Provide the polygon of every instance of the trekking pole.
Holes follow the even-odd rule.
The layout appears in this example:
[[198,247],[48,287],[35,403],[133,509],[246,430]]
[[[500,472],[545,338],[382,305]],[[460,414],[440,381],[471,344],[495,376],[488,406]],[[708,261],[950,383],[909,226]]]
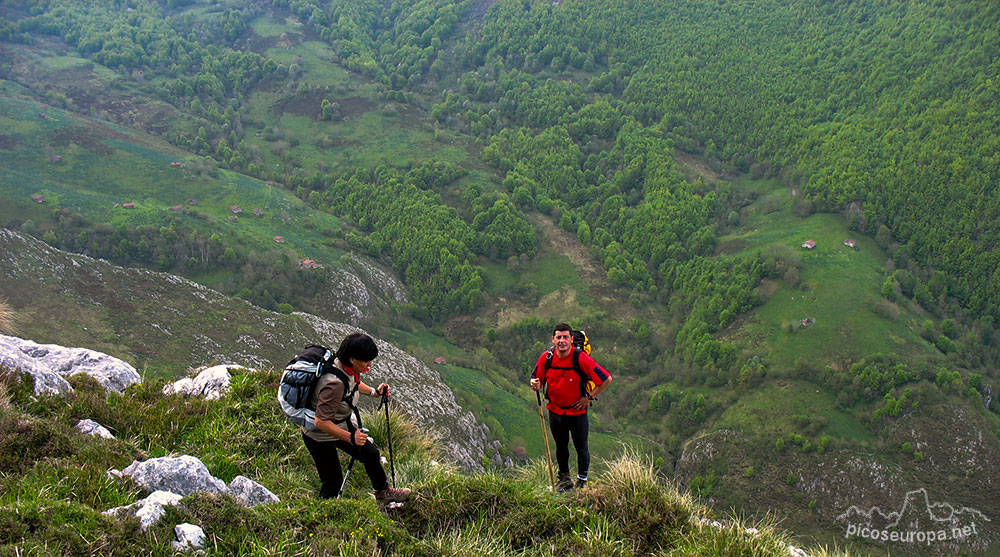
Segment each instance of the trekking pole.
[[394,462],[390,423],[389,416],[389,397],[385,389],[383,389],[381,405],[385,407],[385,414],[389,455],[390,468],[391,470],[392,486],[395,490],[396,485],[394,469]]
[[[344,490],[350,474],[356,460],[356,458],[352,455],[341,485],[337,497],[341,497]],[[360,431],[366,434],[368,433],[368,428],[360,428]]]
[[349,463],[346,473],[344,475],[342,483],[339,491],[337,495],[338,499],[341,497],[346,486],[347,481],[356,459],[352,456]]
[[547,434],[541,399],[539,391],[536,391],[536,396],[538,403],[538,408],[546,451],[550,481],[550,485],[553,489],[555,486],[555,477],[552,462],[551,451]]

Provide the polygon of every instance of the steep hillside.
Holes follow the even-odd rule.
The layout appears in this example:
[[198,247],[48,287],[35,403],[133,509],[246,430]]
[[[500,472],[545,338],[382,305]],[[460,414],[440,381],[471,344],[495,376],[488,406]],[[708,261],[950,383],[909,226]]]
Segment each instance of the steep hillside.
[[[855,532],[849,535],[848,509],[879,507],[884,512],[899,511],[913,492],[922,488],[931,501],[979,510],[985,518],[977,521],[978,535],[918,547],[908,544],[881,543],[894,554],[992,553],[998,534],[992,519],[999,511],[990,493],[996,489],[995,459],[1000,458],[1000,422],[997,418],[995,386],[978,373],[962,373],[957,354],[947,354],[923,326],[935,316],[901,293],[882,294],[878,288],[892,259],[871,239],[857,234],[834,214],[795,215],[796,192],[778,183],[743,179],[733,181],[738,195],[750,194],[717,247],[716,259],[765,256],[774,270],[756,289],[758,304],[719,332],[720,340],[753,348],[755,357],[736,374],[710,373],[679,367],[662,374],[655,371],[611,397],[616,410],[623,407],[633,428],[640,424],[666,440],[674,456],[675,479],[719,509],[738,508],[755,517],[767,513],[781,517],[788,528],[864,551],[875,551]],[[807,239],[817,242],[812,249],[801,246]]]
[[[53,245],[119,262],[175,272],[274,309],[283,304],[307,305],[313,313],[356,323],[382,312],[391,304],[407,302],[406,290],[393,276],[367,257],[350,255],[338,218],[312,209],[278,186],[228,171],[147,134],[35,102],[0,96],[0,120],[5,128],[0,143],[7,170],[0,178],[0,192],[6,200],[0,212],[0,220],[46,239]],[[302,268],[302,260],[314,261],[319,267]]]
[[[17,334],[37,342],[86,347],[107,353],[136,365],[144,376],[170,378],[184,373],[187,369],[217,363],[234,363],[257,369],[278,369],[305,345],[317,342],[333,347],[357,327],[302,313],[287,315],[270,312],[173,275],[138,269],[122,269],[101,260],[54,250],[43,243],[11,231],[0,228],[0,291],[17,315]],[[387,381],[396,387],[397,398],[416,420],[455,441],[442,450],[465,467],[480,468],[485,457],[491,456],[482,426],[456,403],[453,394],[437,373],[391,344],[380,341],[382,355],[371,371],[371,382]]]
[[[230,393],[215,401],[161,394],[156,379],[110,395],[86,375],[72,378],[76,391],[68,396],[32,398],[30,386],[5,369],[0,374],[0,552],[18,555],[171,555],[176,525],[199,528],[208,553],[251,555],[447,555],[534,556],[580,554],[615,556],[713,554],[803,557],[807,553],[789,545],[790,538],[770,525],[712,518],[712,513],[658,478],[649,463],[631,455],[608,463],[607,470],[587,488],[570,494],[555,494],[546,487],[544,463],[538,462],[510,473],[465,474],[436,459],[443,442],[405,416],[393,411],[387,423],[382,413],[364,415],[377,445],[387,447],[387,425],[392,428],[395,481],[414,490],[411,500],[400,508],[376,506],[364,474],[354,469],[343,498],[322,501],[315,496],[318,483],[311,460],[295,430],[278,416],[272,394],[278,379],[277,372],[242,372],[234,378]],[[156,516],[150,512],[141,516],[108,516],[105,511],[146,500],[149,482],[168,484],[165,478],[130,479],[121,475],[132,462],[145,464],[167,455],[205,464],[203,488],[188,487]],[[230,489],[241,477],[269,489],[280,501],[248,506]],[[112,439],[86,435],[73,427],[83,417],[100,421],[114,432]],[[168,485],[179,490],[185,474],[174,472]]]

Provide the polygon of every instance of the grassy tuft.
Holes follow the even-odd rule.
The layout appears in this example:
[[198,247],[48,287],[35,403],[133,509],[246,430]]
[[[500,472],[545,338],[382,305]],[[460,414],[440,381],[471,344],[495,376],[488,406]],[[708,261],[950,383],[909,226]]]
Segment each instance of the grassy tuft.
[[41,460],[75,455],[76,449],[69,436],[63,429],[48,421],[30,417],[20,416],[4,410],[0,416],[0,469],[12,476],[23,472]]
[[789,555],[789,544],[782,533],[770,523],[751,525],[740,519],[735,517],[722,523],[704,520],[693,521],[695,528],[681,542],[678,548],[682,553],[700,551],[715,555],[735,555],[773,557]]
[[15,389],[24,388],[26,380],[16,371],[0,366],[0,409],[4,409],[9,407],[14,396],[13,392]]
[[651,460],[627,451],[617,459],[608,463],[608,471],[588,488],[576,494],[590,508],[594,508],[617,525],[635,545],[635,550],[640,553],[648,553],[674,546],[682,535],[696,507],[691,498],[678,492],[672,485],[660,485]]
[[444,531],[437,533],[417,542],[414,547],[418,553],[430,555],[473,557],[505,557],[515,555],[500,536],[492,529],[480,522],[475,522],[463,528]]
[[3,298],[0,298],[0,333],[9,335],[13,335],[16,331],[15,322],[15,312]]
[[388,456],[389,436],[391,432],[394,456],[400,460],[408,460],[413,457],[419,456],[427,460],[440,460],[442,456],[440,445],[441,441],[435,432],[425,430],[409,417],[402,413],[395,405],[390,403],[388,429],[386,425],[386,417],[385,410],[373,410],[362,417],[362,421],[376,445],[382,449],[384,456]]

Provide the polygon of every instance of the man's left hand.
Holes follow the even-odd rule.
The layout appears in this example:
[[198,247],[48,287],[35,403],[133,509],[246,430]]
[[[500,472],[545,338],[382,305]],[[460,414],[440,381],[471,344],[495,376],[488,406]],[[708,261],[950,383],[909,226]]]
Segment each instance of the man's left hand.
[[575,408],[579,410],[587,410],[590,405],[590,399],[585,396],[579,399],[573,406]]
[[388,384],[382,382],[375,390],[376,394],[382,396],[390,396],[390,388]]

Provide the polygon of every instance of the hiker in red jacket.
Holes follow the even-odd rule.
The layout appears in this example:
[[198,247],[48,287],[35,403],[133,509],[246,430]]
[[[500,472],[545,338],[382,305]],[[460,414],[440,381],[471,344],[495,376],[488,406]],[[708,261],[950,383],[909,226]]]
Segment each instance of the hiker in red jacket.
[[[546,394],[550,428],[556,447],[556,458],[558,465],[558,475],[557,488],[561,491],[568,491],[574,488],[569,472],[569,440],[571,436],[578,460],[578,476],[574,486],[581,489],[587,483],[590,461],[588,442],[589,432],[589,420],[587,413],[589,406],[608,386],[612,379],[609,373],[597,364],[587,353],[573,345],[573,332],[568,324],[560,323],[553,330],[553,347],[540,355],[532,372],[530,386],[536,391],[547,385]],[[588,392],[587,381],[593,382],[594,388]]]

